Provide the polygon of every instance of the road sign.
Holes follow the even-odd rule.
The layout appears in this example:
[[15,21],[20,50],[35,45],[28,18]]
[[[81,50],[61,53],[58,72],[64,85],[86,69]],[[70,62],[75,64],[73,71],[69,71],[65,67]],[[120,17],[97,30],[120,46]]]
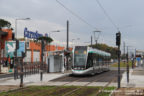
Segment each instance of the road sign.
[[137,62],[138,61],[141,61],[141,57],[136,57]]

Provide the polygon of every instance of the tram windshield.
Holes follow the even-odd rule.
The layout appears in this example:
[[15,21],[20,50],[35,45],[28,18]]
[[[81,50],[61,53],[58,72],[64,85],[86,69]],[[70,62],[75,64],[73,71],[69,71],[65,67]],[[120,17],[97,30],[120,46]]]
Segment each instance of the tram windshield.
[[85,66],[86,62],[87,52],[87,47],[85,46],[77,46],[75,47],[74,56],[74,67],[78,67]]

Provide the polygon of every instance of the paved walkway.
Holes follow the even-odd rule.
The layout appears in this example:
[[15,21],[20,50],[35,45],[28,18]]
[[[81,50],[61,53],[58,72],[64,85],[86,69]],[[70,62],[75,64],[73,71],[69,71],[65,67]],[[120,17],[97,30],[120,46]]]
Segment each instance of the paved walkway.
[[129,83],[127,83],[127,73],[125,72],[122,77],[121,83],[121,87],[144,87],[144,69],[142,68],[134,68],[136,69],[132,69],[130,70],[129,79]]
[[[66,74],[60,73],[51,73],[47,74],[48,73],[44,74],[43,75],[43,79],[44,80],[40,81],[40,74],[30,75],[26,77],[24,77],[24,86],[31,85],[31,84],[34,85],[34,84],[38,85],[42,85],[47,82],[54,79],[64,76],[70,74],[68,73],[64,73]],[[11,78],[6,78],[0,79],[0,85],[19,85],[20,83],[20,79],[14,80],[13,77],[9,77]]]
[[[50,73],[46,74],[48,73],[43,74],[43,79],[44,80],[40,81],[40,74],[30,75],[26,77],[24,77],[24,86],[33,85],[62,85],[66,83],[68,83],[65,85],[85,85],[86,83],[90,83],[88,82],[72,82],[71,84],[67,82],[55,82],[49,81],[63,76],[70,74],[69,73],[69,72],[65,73]],[[126,72],[124,72],[123,76],[122,74],[121,87],[144,87],[144,69],[142,68],[135,68],[134,70],[132,69],[131,68],[129,76],[130,78],[130,79],[128,84],[127,81]],[[13,77],[9,77],[11,78],[6,78],[0,79],[0,86],[3,85],[12,85],[19,86],[20,82],[20,79],[14,80]],[[88,85],[90,86],[102,86],[106,85],[107,82],[94,82],[91,84]],[[117,83],[112,83],[108,86],[113,86],[117,87]]]

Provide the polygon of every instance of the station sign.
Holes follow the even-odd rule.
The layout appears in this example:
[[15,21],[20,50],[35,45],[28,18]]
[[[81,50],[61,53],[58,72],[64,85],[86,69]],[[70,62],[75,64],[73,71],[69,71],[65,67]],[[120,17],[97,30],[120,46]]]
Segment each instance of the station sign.
[[[43,36],[44,35],[37,32],[39,31],[33,32],[28,30],[28,28],[25,28],[24,31],[24,37],[35,39],[36,39]],[[46,32],[45,37],[48,37],[48,34]]]

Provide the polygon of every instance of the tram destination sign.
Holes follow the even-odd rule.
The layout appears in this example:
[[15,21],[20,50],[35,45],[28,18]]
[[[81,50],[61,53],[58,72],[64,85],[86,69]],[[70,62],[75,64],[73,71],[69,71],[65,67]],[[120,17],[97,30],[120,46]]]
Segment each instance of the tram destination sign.
[[[36,39],[43,36],[44,35],[37,32],[39,31],[33,32],[28,30],[28,28],[25,28],[24,31],[24,37],[35,39]],[[48,34],[46,32],[45,37],[48,37]]]

